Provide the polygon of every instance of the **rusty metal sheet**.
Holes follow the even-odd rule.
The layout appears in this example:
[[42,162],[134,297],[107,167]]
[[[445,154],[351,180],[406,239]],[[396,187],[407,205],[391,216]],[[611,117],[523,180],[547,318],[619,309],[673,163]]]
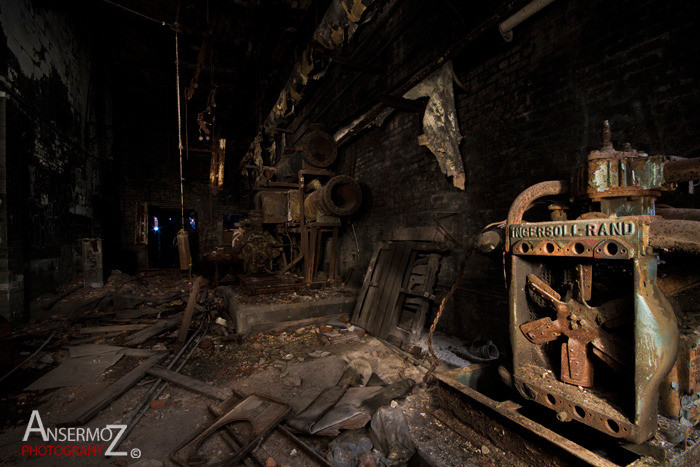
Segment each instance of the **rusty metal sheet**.
[[236,453],[219,462],[206,464],[219,466],[228,465],[235,465],[279,423],[290,410],[289,405],[283,403],[267,397],[253,394],[247,397],[233,408],[221,416],[213,423],[176,448],[170,456],[171,460],[180,466],[201,465],[208,460],[199,454],[199,450],[209,437],[215,434],[218,430],[232,422],[241,421],[247,421],[252,427],[252,434],[248,442]]

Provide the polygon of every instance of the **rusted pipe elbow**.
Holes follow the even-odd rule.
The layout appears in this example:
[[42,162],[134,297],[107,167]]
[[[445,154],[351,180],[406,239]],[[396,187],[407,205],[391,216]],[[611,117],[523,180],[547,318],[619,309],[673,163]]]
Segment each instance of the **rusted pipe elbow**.
[[547,196],[554,196],[566,194],[569,190],[569,183],[565,180],[552,180],[539,183],[532,186],[521,192],[512,204],[508,214],[507,223],[508,225],[520,223],[524,214],[535,200]]
[[649,245],[656,249],[693,254],[700,254],[700,222],[684,220],[655,220],[649,224]]

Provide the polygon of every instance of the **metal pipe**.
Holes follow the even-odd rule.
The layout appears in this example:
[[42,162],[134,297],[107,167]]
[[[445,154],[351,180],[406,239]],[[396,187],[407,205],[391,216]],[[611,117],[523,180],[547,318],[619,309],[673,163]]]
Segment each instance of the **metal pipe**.
[[524,214],[535,200],[547,196],[554,196],[566,194],[569,190],[569,183],[565,180],[553,180],[539,183],[532,186],[523,191],[515,200],[512,204],[508,214],[507,225],[520,223]]
[[664,220],[655,220],[649,224],[649,243],[652,248],[676,252],[695,254],[700,254],[700,222],[684,220]]
[[319,216],[325,215],[342,216],[346,216],[352,214],[358,210],[362,201],[362,191],[356,180],[349,176],[345,175],[339,175],[329,180],[323,187],[316,179],[311,183],[316,182],[312,187],[317,190],[306,196],[304,203],[304,211],[307,219],[315,219]]
[[534,0],[517,12],[499,24],[499,30],[504,39],[509,42],[513,37],[512,29],[526,20],[554,1],[555,0]]
[[677,208],[667,207],[656,207],[656,214],[659,215],[665,219],[674,220],[679,220],[700,221],[700,209]]
[[663,165],[663,176],[666,181],[672,183],[700,180],[700,156],[699,158],[683,159],[678,159],[667,162]]

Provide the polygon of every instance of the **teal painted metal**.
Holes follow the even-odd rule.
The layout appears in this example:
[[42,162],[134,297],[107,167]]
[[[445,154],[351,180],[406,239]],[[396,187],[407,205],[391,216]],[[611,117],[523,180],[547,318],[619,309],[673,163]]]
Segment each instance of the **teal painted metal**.
[[[662,192],[677,188],[664,173],[664,166],[675,158],[664,156],[651,156],[628,147],[619,152],[612,145],[609,126],[606,121],[602,149],[591,152],[586,162],[572,177],[570,193],[566,193],[567,183],[560,181],[543,182],[524,191],[511,206],[505,233],[505,250],[509,285],[510,333],[513,356],[513,383],[522,396],[557,412],[560,421],[575,420],[612,436],[638,444],[650,439],[656,431],[660,399],[666,416],[675,416],[678,422],[689,423],[699,419],[696,384],[679,384],[678,372],[671,372],[681,359],[691,358],[681,343],[676,314],[658,284],[657,271],[660,248],[668,248],[659,236],[671,238],[670,247],[685,253],[700,251],[700,222],[696,223],[697,239],[685,225],[681,236],[653,227],[664,222],[656,216],[655,200]],[[522,222],[522,215],[535,200],[544,196],[567,195],[574,202],[567,211],[582,213],[578,219],[568,221],[560,200],[552,210],[553,221]],[[618,384],[601,391],[605,381],[596,381],[595,374],[608,372],[607,366],[619,376]],[[681,180],[685,176],[676,174],[672,180]]]

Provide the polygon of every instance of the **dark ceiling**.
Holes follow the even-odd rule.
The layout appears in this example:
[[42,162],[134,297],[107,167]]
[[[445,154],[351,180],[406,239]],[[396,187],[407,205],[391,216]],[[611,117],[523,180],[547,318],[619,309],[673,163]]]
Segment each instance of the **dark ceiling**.
[[113,105],[115,147],[132,150],[135,146],[149,151],[162,150],[163,137],[167,137],[170,148],[177,145],[175,43],[175,29],[179,30],[180,86],[183,92],[190,86],[196,71],[200,71],[191,101],[182,100],[182,119],[190,147],[204,149],[210,143],[198,140],[197,114],[207,109],[212,88],[216,91],[212,112],[215,116],[214,134],[227,138],[227,147],[237,152],[245,150],[274,103],[298,56],[330,4],[330,0],[76,0],[64,3],[45,0],[53,8],[60,8],[84,20],[96,38],[95,53],[102,59],[108,76]]

